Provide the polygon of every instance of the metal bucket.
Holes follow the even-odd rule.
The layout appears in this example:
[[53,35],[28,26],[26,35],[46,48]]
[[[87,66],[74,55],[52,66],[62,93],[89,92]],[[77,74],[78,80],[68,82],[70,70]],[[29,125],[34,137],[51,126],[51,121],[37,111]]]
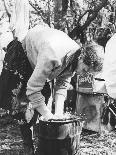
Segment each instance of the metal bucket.
[[39,125],[39,134],[38,155],[77,155],[79,150],[80,140],[80,135],[82,130],[83,122],[80,118],[76,116],[77,117],[72,117],[68,119],[54,120],[50,121],[46,121],[40,120]]

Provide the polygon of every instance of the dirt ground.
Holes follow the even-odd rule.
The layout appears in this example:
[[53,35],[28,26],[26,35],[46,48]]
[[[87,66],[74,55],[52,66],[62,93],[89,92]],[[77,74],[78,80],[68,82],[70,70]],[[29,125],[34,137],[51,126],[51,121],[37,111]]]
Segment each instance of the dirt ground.
[[23,155],[23,153],[22,140],[19,128],[17,122],[13,120],[8,115],[7,117],[1,118],[0,119],[0,155]]
[[[116,135],[115,131],[110,133],[102,133],[101,135],[97,133],[85,130],[83,130],[81,135],[80,142],[80,151],[79,155],[116,155]],[[24,155],[22,143],[22,140],[18,124],[17,123],[17,122],[8,116],[7,117],[1,118],[0,119],[0,155]],[[36,144],[36,137],[34,137],[34,141]]]

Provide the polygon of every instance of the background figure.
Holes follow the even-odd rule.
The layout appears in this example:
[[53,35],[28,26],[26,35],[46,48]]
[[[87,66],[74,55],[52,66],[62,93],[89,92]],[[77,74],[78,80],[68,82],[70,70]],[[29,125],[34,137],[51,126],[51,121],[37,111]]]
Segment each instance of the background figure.
[[[107,108],[109,108],[105,110],[107,110],[107,115],[108,121],[106,122],[108,122],[110,126],[109,125],[109,130],[113,130],[115,128],[116,122],[115,116],[116,110],[116,100],[115,102],[116,98],[116,34],[114,34],[109,40],[106,45],[105,50],[105,54],[103,68],[103,77],[105,80],[106,89],[109,96],[109,100],[110,102],[111,100],[110,105],[108,101],[109,106],[108,104]],[[113,109],[114,114],[111,112]]]
[[[101,57],[101,66],[93,70],[89,70],[89,72],[88,73],[84,75],[79,77],[78,75],[77,80],[77,88],[76,86],[77,93],[77,97],[76,106],[77,114],[81,114],[85,115],[86,119],[86,124],[84,124],[84,128],[95,131],[99,132],[99,124],[100,118],[99,120],[100,114],[100,105],[101,105],[103,100],[102,99],[98,94],[103,92],[102,89],[102,88],[104,85],[104,81],[96,81],[95,78],[102,79],[102,69],[104,57],[104,51],[103,47],[99,45],[94,42],[89,46],[87,48],[85,44],[84,50],[87,50],[88,53],[92,53],[93,51],[93,54],[95,50],[100,59]],[[88,60],[87,57],[86,60]],[[97,56],[96,59],[98,58]],[[94,57],[93,59],[95,59]]]
[[105,81],[107,91],[109,96],[115,99],[116,99],[116,50],[115,52],[116,46],[116,34],[114,34],[110,40],[108,42],[105,49],[104,63],[103,66],[103,74]]

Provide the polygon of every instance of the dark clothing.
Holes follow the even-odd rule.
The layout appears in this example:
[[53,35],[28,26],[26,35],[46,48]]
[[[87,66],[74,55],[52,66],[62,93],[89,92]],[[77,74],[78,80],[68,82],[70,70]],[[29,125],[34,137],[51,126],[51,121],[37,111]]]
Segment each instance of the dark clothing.
[[[28,155],[33,155],[34,150],[32,136],[32,132],[30,128],[31,127],[36,123],[38,115],[38,112],[35,111],[34,115],[30,123],[26,123],[25,116],[25,112],[27,105],[25,106],[21,106],[21,101],[27,102],[28,104],[29,100],[26,97],[26,88],[27,82],[33,71],[25,53],[20,42],[16,40],[13,40],[13,41],[9,43],[7,49],[7,53],[6,53],[3,65],[3,69],[0,78],[0,108],[2,108],[8,110],[13,117],[14,118],[20,121],[22,120],[24,124],[21,124],[20,127],[21,132],[24,145],[24,148]],[[46,82],[46,83],[42,91],[42,93],[45,97],[45,102],[47,103],[51,93],[49,85],[50,84]]]
[[7,52],[5,56],[3,64],[3,69],[0,78],[0,108],[3,108],[10,111],[10,115],[11,114],[15,115],[17,112],[18,114],[21,109],[21,106],[19,101],[17,100],[23,98],[23,94],[25,94],[26,89],[26,85],[28,80],[32,73],[32,69],[30,64],[20,42],[16,40],[13,40],[13,41],[9,43],[7,48]]

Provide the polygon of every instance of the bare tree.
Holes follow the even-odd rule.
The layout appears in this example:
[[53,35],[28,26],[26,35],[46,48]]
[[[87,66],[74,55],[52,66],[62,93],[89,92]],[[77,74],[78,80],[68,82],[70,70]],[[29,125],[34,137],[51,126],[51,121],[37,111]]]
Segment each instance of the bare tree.
[[[83,38],[81,38],[85,35],[83,34],[84,32],[91,23],[97,16],[100,10],[108,4],[108,0],[103,0],[96,6],[95,7],[93,10],[88,10],[79,18],[77,22],[77,26],[70,32],[69,31],[69,35],[72,39],[77,38],[75,39],[79,38],[83,40]],[[85,14],[87,14],[88,12],[88,16],[87,19],[83,25],[80,24],[81,19],[83,18]]]

